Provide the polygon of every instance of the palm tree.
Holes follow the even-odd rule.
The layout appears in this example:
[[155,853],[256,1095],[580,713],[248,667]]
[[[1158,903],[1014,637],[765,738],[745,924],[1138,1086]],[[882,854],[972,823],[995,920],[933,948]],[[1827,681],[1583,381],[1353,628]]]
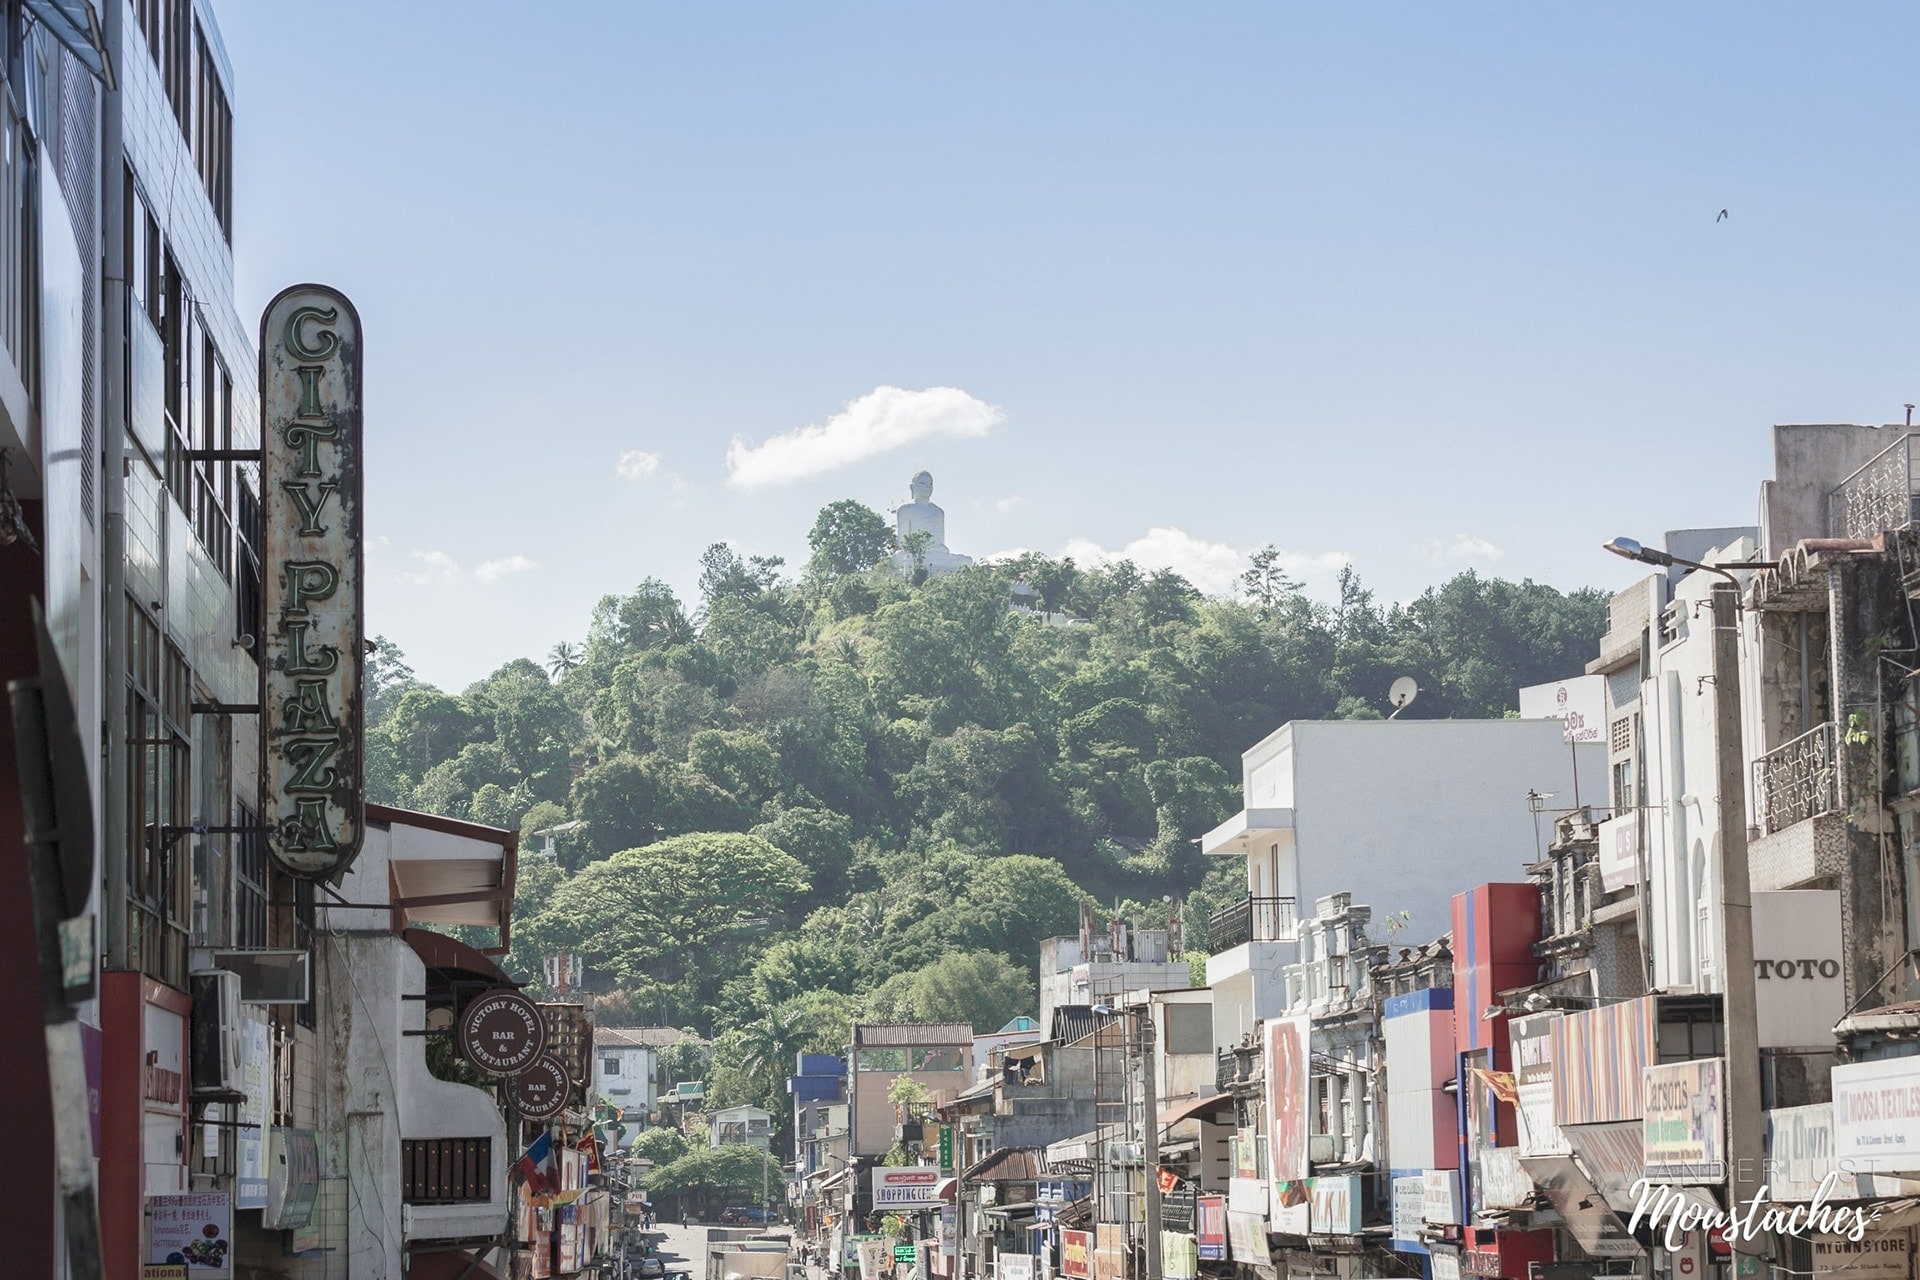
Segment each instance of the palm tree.
[[793,1066],[797,1052],[805,1041],[809,1030],[807,1012],[790,1001],[773,1008],[760,1019],[742,1026],[739,1067],[746,1076],[769,1095]]
[[580,646],[563,641],[553,646],[548,659],[547,667],[555,679],[559,679],[580,665],[583,659],[583,651]]

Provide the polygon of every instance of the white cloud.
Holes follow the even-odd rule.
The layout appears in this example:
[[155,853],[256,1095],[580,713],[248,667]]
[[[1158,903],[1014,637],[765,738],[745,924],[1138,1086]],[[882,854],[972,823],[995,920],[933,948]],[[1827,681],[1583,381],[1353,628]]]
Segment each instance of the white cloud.
[[396,576],[404,583],[417,586],[452,582],[460,576],[460,566],[449,554],[439,550],[410,551],[405,559],[407,567],[396,570]]
[[725,452],[729,486],[751,488],[807,479],[920,440],[938,437],[965,438],[981,437],[1006,422],[1005,412],[957,388],[938,387],[915,391],[882,385],[855,400],[821,424],[806,425],[753,444],[736,436]]
[[516,554],[504,558],[482,562],[474,571],[474,576],[479,582],[491,584],[510,574],[529,571],[537,567],[537,562],[524,555]]
[[1428,538],[1421,544],[1420,553],[1428,562],[1438,566],[1459,562],[1496,562],[1504,557],[1504,550],[1489,540],[1465,533],[1458,533],[1449,541],[1444,541],[1437,536]]
[[[1118,549],[1108,549],[1085,537],[1071,540],[1061,554],[1088,568],[1127,559],[1146,569],[1172,569],[1208,595],[1231,595],[1237,592],[1240,574],[1250,565],[1250,552],[1223,542],[1208,541],[1173,526],[1156,526]],[[1304,552],[1280,549],[1276,563],[1297,581],[1330,575],[1351,561],[1344,552]]]
[[632,480],[641,480],[657,472],[661,463],[661,455],[657,452],[635,449],[622,452],[616,460],[616,474],[623,479]]
[[1021,503],[1023,499],[1019,494],[997,499],[994,505],[997,512],[1004,513],[1011,510]]

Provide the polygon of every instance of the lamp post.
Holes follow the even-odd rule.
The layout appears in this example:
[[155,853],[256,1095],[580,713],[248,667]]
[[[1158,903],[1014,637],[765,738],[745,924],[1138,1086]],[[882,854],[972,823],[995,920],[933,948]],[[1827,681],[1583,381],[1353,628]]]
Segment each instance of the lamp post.
[[[1712,680],[1714,691],[1718,837],[1721,855],[1720,941],[1722,955],[1726,1106],[1725,1139],[1729,1208],[1736,1212],[1758,1194],[1764,1181],[1764,1129],[1759,1062],[1751,886],[1747,840],[1746,790],[1738,662],[1740,586],[1726,567],[1702,564],[1644,547],[1631,539],[1617,538],[1603,545],[1611,553],[1642,563],[1663,567],[1677,565],[1720,575],[1712,594]],[[1756,1254],[1757,1246],[1734,1235],[1730,1243],[1736,1254]]]

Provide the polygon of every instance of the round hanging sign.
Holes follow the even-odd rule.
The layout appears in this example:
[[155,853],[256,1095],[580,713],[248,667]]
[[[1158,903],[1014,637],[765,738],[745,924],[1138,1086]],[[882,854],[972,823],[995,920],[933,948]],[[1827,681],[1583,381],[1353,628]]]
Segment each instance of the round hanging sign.
[[572,1091],[572,1084],[562,1063],[552,1055],[542,1054],[524,1071],[514,1077],[510,1086],[513,1103],[523,1119],[537,1121],[549,1119],[561,1113],[565,1108]]
[[495,1076],[513,1076],[531,1066],[541,1056],[547,1042],[547,1027],[540,1009],[526,997],[511,989],[498,989],[476,996],[468,1005],[460,1021],[458,1042],[463,1058],[482,1071]]

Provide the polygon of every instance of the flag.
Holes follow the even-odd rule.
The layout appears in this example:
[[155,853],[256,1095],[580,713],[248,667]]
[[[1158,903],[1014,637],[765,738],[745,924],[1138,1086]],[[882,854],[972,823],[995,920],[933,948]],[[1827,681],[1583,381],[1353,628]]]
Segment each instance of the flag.
[[1172,1193],[1176,1188],[1180,1180],[1177,1175],[1164,1168],[1159,1168],[1157,1172],[1159,1189],[1163,1195]]
[[1517,1105],[1517,1089],[1514,1076],[1511,1072],[1492,1071],[1476,1067],[1469,1067],[1470,1073],[1475,1080],[1494,1094],[1499,1101],[1508,1105]]
[[516,1164],[516,1171],[520,1173],[531,1194],[538,1196],[549,1186],[547,1167],[552,1155],[552,1141],[550,1133],[542,1133],[540,1137],[531,1145]]
[[598,1143],[592,1128],[583,1131],[575,1147],[584,1154],[587,1169],[589,1173],[599,1172],[601,1168]]

